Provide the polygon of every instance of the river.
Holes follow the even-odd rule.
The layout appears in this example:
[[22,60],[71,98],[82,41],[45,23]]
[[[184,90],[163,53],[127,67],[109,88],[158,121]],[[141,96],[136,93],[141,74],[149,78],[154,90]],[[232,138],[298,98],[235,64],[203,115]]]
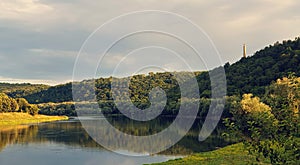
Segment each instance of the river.
[[[102,119],[94,117],[87,117],[79,119],[73,118],[67,121],[62,121],[30,125],[23,125],[0,128],[0,165],[60,165],[64,164],[69,165],[116,165],[120,164],[125,165],[132,165],[167,161],[167,160],[185,156],[197,152],[201,152],[213,150],[217,148],[225,146],[231,143],[229,140],[226,140],[221,137],[222,129],[217,129],[208,139],[203,142],[198,142],[198,134],[201,127],[201,123],[199,119],[195,122],[188,134],[172,147],[167,150],[157,154],[151,155],[145,155],[141,152],[141,156],[128,156],[111,151],[106,149],[93,140],[82,127],[80,120],[98,121]],[[174,118],[166,117],[161,117],[152,121],[143,123],[136,123],[124,117],[116,116],[107,118],[115,127],[122,131],[138,136],[150,134],[158,132],[169,126],[172,122]],[[137,145],[131,150],[135,153],[139,152],[141,146]],[[122,151],[122,148],[115,146],[114,150]],[[116,137],[111,137],[108,131],[107,138],[118,138]],[[132,151],[123,151],[130,153]]]

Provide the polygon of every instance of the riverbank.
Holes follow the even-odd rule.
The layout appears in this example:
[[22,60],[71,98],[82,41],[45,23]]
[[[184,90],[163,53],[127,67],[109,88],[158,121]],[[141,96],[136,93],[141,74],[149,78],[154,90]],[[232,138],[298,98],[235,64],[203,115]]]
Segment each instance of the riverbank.
[[200,153],[191,155],[186,157],[173,160],[170,160],[166,162],[160,163],[150,164],[153,165],[182,165],[180,164],[189,165],[197,165],[195,164],[208,165],[220,164],[229,165],[236,164],[240,165],[253,164],[269,165],[271,163],[266,160],[263,160],[263,162],[258,163],[255,158],[254,156],[250,155],[249,154],[244,148],[242,143],[238,143],[238,144],[229,145],[229,146],[216,150],[208,152]]
[[13,112],[15,113],[0,113],[0,127],[5,126],[9,126],[27,124],[33,124],[38,123],[55,121],[64,120],[68,120],[68,117],[66,116],[55,116],[37,115],[33,116],[29,114],[25,113],[17,113]]

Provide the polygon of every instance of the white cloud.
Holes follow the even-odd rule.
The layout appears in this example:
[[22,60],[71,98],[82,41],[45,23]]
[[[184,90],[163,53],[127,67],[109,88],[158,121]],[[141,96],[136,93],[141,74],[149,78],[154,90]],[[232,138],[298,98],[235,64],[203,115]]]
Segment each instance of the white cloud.
[[63,57],[61,56],[67,57],[65,56],[70,57],[76,57],[78,53],[77,51],[71,51],[59,50],[43,49],[28,49],[29,52],[33,54],[35,54],[39,56],[57,57]]
[[9,19],[23,19],[28,16],[30,15],[35,17],[41,14],[43,14],[53,10],[53,8],[47,5],[40,3],[36,0],[13,0],[15,1],[9,0],[1,0],[0,5],[0,18]]
[[57,80],[53,80],[37,79],[19,79],[7,77],[1,77],[0,75],[0,82],[17,83],[25,83],[38,84],[55,85],[63,83],[69,82],[72,80],[63,80],[59,81]]

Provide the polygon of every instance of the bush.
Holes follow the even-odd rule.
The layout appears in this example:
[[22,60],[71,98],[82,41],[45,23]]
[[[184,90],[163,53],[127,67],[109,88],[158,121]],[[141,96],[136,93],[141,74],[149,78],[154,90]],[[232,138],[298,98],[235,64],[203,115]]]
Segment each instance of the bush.
[[299,160],[300,158],[299,129],[299,106],[298,106],[300,99],[300,78],[291,77],[289,78],[284,78],[274,83],[268,88],[265,96],[263,99],[268,105],[260,101],[259,97],[255,97],[251,94],[244,94],[242,100],[231,103],[234,105],[231,111],[233,117],[225,119],[225,125],[230,129],[232,134],[241,138],[250,153],[256,155],[258,162],[261,156],[269,158],[272,164],[300,164]]

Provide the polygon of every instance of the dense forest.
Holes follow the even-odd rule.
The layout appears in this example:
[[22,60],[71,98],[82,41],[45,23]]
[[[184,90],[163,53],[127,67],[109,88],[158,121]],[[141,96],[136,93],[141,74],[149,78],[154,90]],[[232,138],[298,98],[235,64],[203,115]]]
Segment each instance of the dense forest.
[[50,86],[42,84],[36,84],[24,83],[16,84],[4,83],[0,83],[0,93],[4,93],[8,94],[10,97],[19,98],[24,97],[31,94],[36,93],[40,91],[48,89]]
[[231,65],[229,63],[225,64],[226,75],[227,81],[227,87],[228,95],[240,95],[244,93],[252,93],[259,96],[265,93],[265,87],[269,85],[273,81],[279,78],[287,76],[291,73],[295,73],[295,76],[300,76],[300,38],[296,38],[293,42],[292,40],[284,41],[281,43],[277,42],[273,45],[268,46],[261,50],[256,52],[254,55],[246,58],[243,58],[239,61]]

